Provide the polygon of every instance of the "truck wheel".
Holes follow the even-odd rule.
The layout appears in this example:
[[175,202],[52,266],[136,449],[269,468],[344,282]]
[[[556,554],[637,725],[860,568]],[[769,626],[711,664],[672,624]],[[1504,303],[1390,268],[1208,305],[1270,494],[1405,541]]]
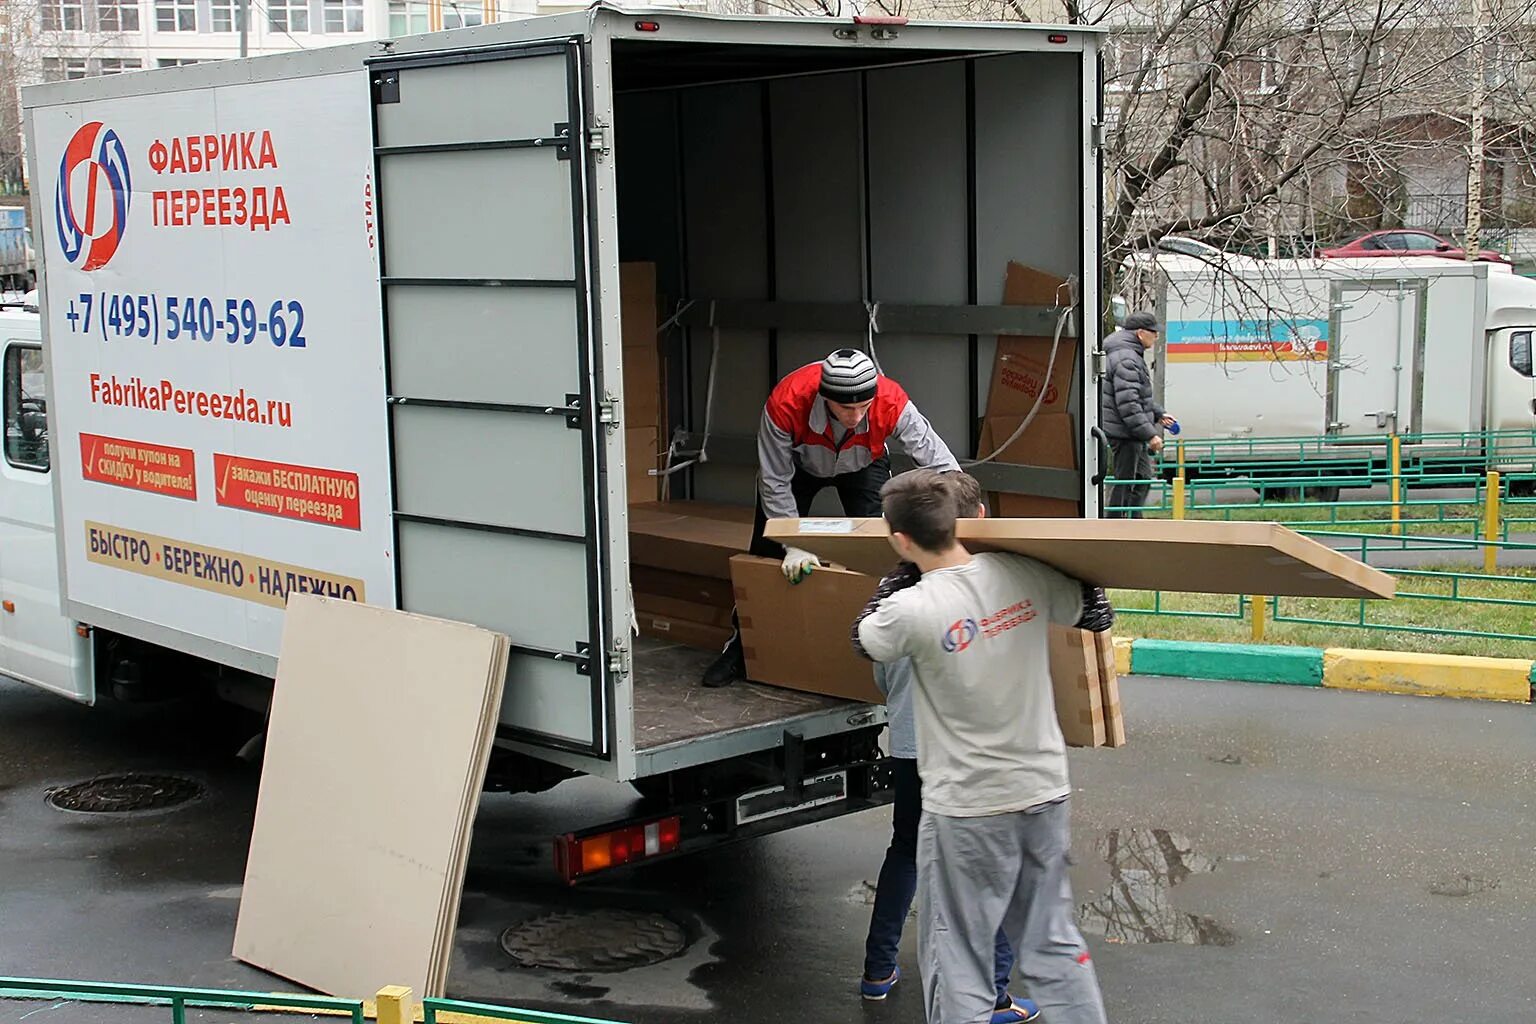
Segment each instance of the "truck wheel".
[[1255,488],[1255,492],[1263,499],[1270,502],[1291,502],[1297,500],[1299,489],[1292,487],[1270,487],[1268,488]]
[[1305,492],[1306,500],[1325,503],[1335,503],[1340,499],[1341,488],[1337,486],[1319,486],[1307,488]]

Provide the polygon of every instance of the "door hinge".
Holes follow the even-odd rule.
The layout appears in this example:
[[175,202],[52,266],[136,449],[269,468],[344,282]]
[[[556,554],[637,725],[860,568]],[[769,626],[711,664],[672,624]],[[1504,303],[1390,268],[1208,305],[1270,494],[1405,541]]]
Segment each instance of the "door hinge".
[[1096,151],[1103,148],[1106,133],[1105,124],[1102,119],[1094,119],[1091,123],[1091,148]]
[[611,152],[610,127],[602,123],[596,123],[590,128],[588,146],[591,151],[596,154],[599,160],[605,157]]
[[375,105],[396,104],[400,102],[400,71],[396,69],[375,71],[373,80]]
[[552,136],[556,141],[555,147],[557,159],[562,161],[571,159],[571,148],[570,144],[571,126],[569,122],[558,122],[553,125]]
[[611,675],[618,676],[628,675],[631,670],[631,653],[628,647],[622,643],[616,643],[609,654],[608,663],[608,668]]
[[1092,353],[1092,372],[1095,379],[1100,379],[1105,375],[1106,358],[1106,354],[1104,350],[1100,349],[1095,349]]
[[[604,398],[596,404],[596,424],[606,426],[611,430],[616,428],[619,421],[619,404],[613,396],[605,394]],[[570,429],[580,429],[582,425],[582,395],[569,393],[565,397],[566,423]]]

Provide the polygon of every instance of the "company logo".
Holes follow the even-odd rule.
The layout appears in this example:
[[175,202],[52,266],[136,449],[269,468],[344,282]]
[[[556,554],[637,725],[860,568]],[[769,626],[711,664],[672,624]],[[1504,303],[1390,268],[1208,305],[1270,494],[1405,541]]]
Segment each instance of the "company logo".
[[131,192],[131,174],[127,153],[117,133],[100,122],[91,122],[81,127],[67,145],[61,162],[56,193],[56,218],[60,242],[66,259],[84,271],[93,271],[105,266],[116,252],[126,228]]
[[947,630],[942,640],[943,649],[949,653],[956,653],[964,651],[974,642],[978,635],[979,629],[977,622],[971,618],[955,621]]

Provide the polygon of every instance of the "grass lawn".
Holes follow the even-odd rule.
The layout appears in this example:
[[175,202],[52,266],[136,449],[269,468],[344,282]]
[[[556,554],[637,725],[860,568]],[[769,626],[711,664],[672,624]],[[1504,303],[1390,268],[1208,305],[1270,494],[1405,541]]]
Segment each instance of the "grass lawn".
[[[1339,622],[1329,626],[1279,621],[1270,609],[1263,642],[1314,647],[1343,647],[1482,656],[1536,658],[1536,569],[1505,570],[1500,580],[1460,580],[1399,574],[1398,596],[1390,601],[1372,601],[1290,598],[1280,599],[1279,616]],[[1121,614],[1116,635],[1148,638],[1241,643],[1253,642],[1250,621],[1237,618],[1239,599],[1234,596],[1162,593],[1160,615],[1134,613],[1153,608],[1157,596],[1149,592],[1113,591],[1110,597]],[[1518,636],[1524,639],[1496,639],[1415,632],[1392,626]],[[1223,615],[1227,618],[1169,615],[1171,611]],[[1426,570],[1456,572],[1453,567]]]

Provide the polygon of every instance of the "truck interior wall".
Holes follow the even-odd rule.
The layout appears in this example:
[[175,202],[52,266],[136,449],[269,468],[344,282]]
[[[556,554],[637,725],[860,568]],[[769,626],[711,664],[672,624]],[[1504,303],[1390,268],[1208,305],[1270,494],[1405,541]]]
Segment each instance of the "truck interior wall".
[[[1078,55],[1029,53],[620,95],[616,111],[622,259],[654,259],[660,282],[677,282],[677,295],[705,304],[712,298],[852,303],[1000,304],[1009,260],[1064,276],[1081,273],[1081,168],[1076,155],[1081,82]],[[974,432],[991,376],[994,341],[983,337],[974,361],[969,338],[875,336],[882,368],[901,383],[959,456],[974,455]],[[840,345],[866,347],[864,334],[767,330],[721,330],[712,431],[714,438],[752,439],[768,392],[778,377]],[[686,406],[674,400],[674,426],[703,431],[713,332],[696,326],[686,332]],[[738,504],[752,501],[755,468],[718,455],[691,473],[691,498]],[[816,510],[835,511],[837,499],[827,491]],[[975,151],[968,150],[974,114]]]
[[[979,304],[994,304],[1002,302],[1005,267],[1011,260],[1063,277],[1085,274],[1081,247],[1083,186],[1077,139],[1081,130],[1082,86],[1077,55],[1046,53],[989,57],[975,61],[976,179],[976,267]],[[985,396],[991,377],[996,339],[981,338],[978,386]],[[1073,382],[1076,394],[1083,394],[1081,364]]]

